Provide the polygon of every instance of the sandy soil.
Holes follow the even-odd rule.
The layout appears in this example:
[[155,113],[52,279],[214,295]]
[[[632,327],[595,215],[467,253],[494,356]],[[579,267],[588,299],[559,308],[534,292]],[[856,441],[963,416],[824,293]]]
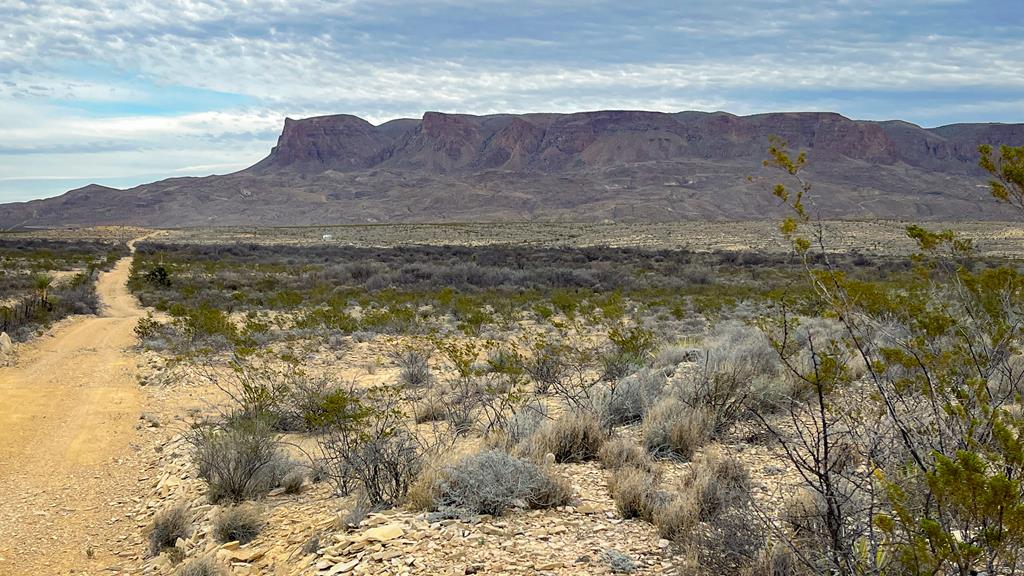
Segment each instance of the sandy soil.
[[138,457],[135,445],[140,440],[136,425],[140,415],[140,393],[135,374],[136,364],[129,348],[135,341],[133,329],[142,311],[125,286],[131,258],[125,258],[98,279],[97,290],[104,307],[101,316],[78,317],[61,324],[46,335],[21,348],[16,366],[0,369],[0,529],[0,575],[117,573],[116,568],[135,554],[123,540],[131,519],[125,516],[139,482],[138,467],[131,465]]

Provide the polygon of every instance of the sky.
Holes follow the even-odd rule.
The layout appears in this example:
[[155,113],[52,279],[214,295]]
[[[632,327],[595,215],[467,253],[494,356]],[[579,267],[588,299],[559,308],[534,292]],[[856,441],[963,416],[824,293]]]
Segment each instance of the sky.
[[399,117],[421,117],[424,111],[484,113],[615,109],[727,111],[738,114],[801,110],[835,111],[855,119],[902,119],[928,127],[959,122],[1024,122],[1024,0],[805,0],[678,0],[674,1],[479,0],[0,0],[0,203],[50,196],[93,182],[121,188],[169,177],[231,172],[255,163],[269,152],[286,118],[349,112],[376,123]]

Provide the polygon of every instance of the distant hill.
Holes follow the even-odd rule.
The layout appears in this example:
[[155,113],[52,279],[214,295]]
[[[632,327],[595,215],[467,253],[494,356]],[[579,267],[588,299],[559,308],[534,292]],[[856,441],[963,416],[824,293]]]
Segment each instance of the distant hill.
[[747,219],[779,216],[783,212],[767,190],[782,175],[762,167],[771,134],[785,139],[793,149],[808,150],[815,209],[825,218],[860,219],[1001,219],[1008,215],[991,200],[976,158],[980,143],[1024,145],[1024,124],[958,124],[928,129],[903,121],[854,121],[834,113],[774,113],[748,116],[697,112],[600,111],[569,114],[537,114],[477,116],[428,112],[420,119],[399,119],[376,126],[350,114],[286,120],[282,133],[267,158],[237,173],[199,178],[173,178],[124,190],[91,185],[48,199],[0,205],[0,227],[124,224],[158,227],[213,225],[295,225],[312,224],[521,220],[558,221],[651,221]]

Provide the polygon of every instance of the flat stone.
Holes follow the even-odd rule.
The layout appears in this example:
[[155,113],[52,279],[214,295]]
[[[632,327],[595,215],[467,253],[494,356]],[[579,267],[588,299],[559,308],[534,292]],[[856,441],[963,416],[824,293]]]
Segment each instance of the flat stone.
[[363,535],[369,540],[382,541],[389,541],[401,537],[405,532],[401,525],[397,524],[389,524],[387,525],[378,527],[367,530]]
[[353,559],[353,560],[335,565],[323,574],[326,576],[333,576],[350,572],[359,564],[360,560],[358,559]]

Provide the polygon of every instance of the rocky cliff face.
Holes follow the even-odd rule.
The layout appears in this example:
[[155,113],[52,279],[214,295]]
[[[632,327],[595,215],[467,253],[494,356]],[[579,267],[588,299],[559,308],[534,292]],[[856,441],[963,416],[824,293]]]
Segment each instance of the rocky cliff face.
[[0,206],[0,224],[5,226],[126,223],[155,226],[218,224],[294,224],[457,220],[464,219],[660,220],[770,217],[780,212],[755,175],[772,180],[780,175],[760,172],[771,135],[785,139],[793,150],[807,150],[817,193],[816,205],[824,216],[846,218],[999,218],[1003,214],[987,197],[976,156],[979,143],[1024,145],[1024,124],[963,124],[927,129],[902,121],[876,122],[851,120],[835,113],[774,113],[741,117],[726,113],[615,111],[578,113],[474,116],[428,112],[420,119],[402,119],[375,126],[353,115],[336,115],[286,121],[277,144],[266,158],[242,172],[222,176],[171,179],[122,191],[89,186],[52,199]]
[[623,111],[605,111],[562,115],[499,115],[482,117],[427,112],[421,120],[402,120],[401,125],[376,127],[354,116],[342,115],[285,121],[284,130],[270,156],[250,170],[285,169],[308,172],[328,170],[355,171],[374,167],[423,170],[439,173],[493,169],[556,172],[585,167],[694,158],[725,161],[764,155],[770,135],[780,136],[793,148],[811,150],[818,161],[846,158],[887,165],[898,163],[954,172],[975,172],[978,144],[1024,141],[1024,125],[977,124],[947,126],[928,130],[906,122],[853,121],[835,113],[778,113],[741,117],[725,113],[666,113]]

